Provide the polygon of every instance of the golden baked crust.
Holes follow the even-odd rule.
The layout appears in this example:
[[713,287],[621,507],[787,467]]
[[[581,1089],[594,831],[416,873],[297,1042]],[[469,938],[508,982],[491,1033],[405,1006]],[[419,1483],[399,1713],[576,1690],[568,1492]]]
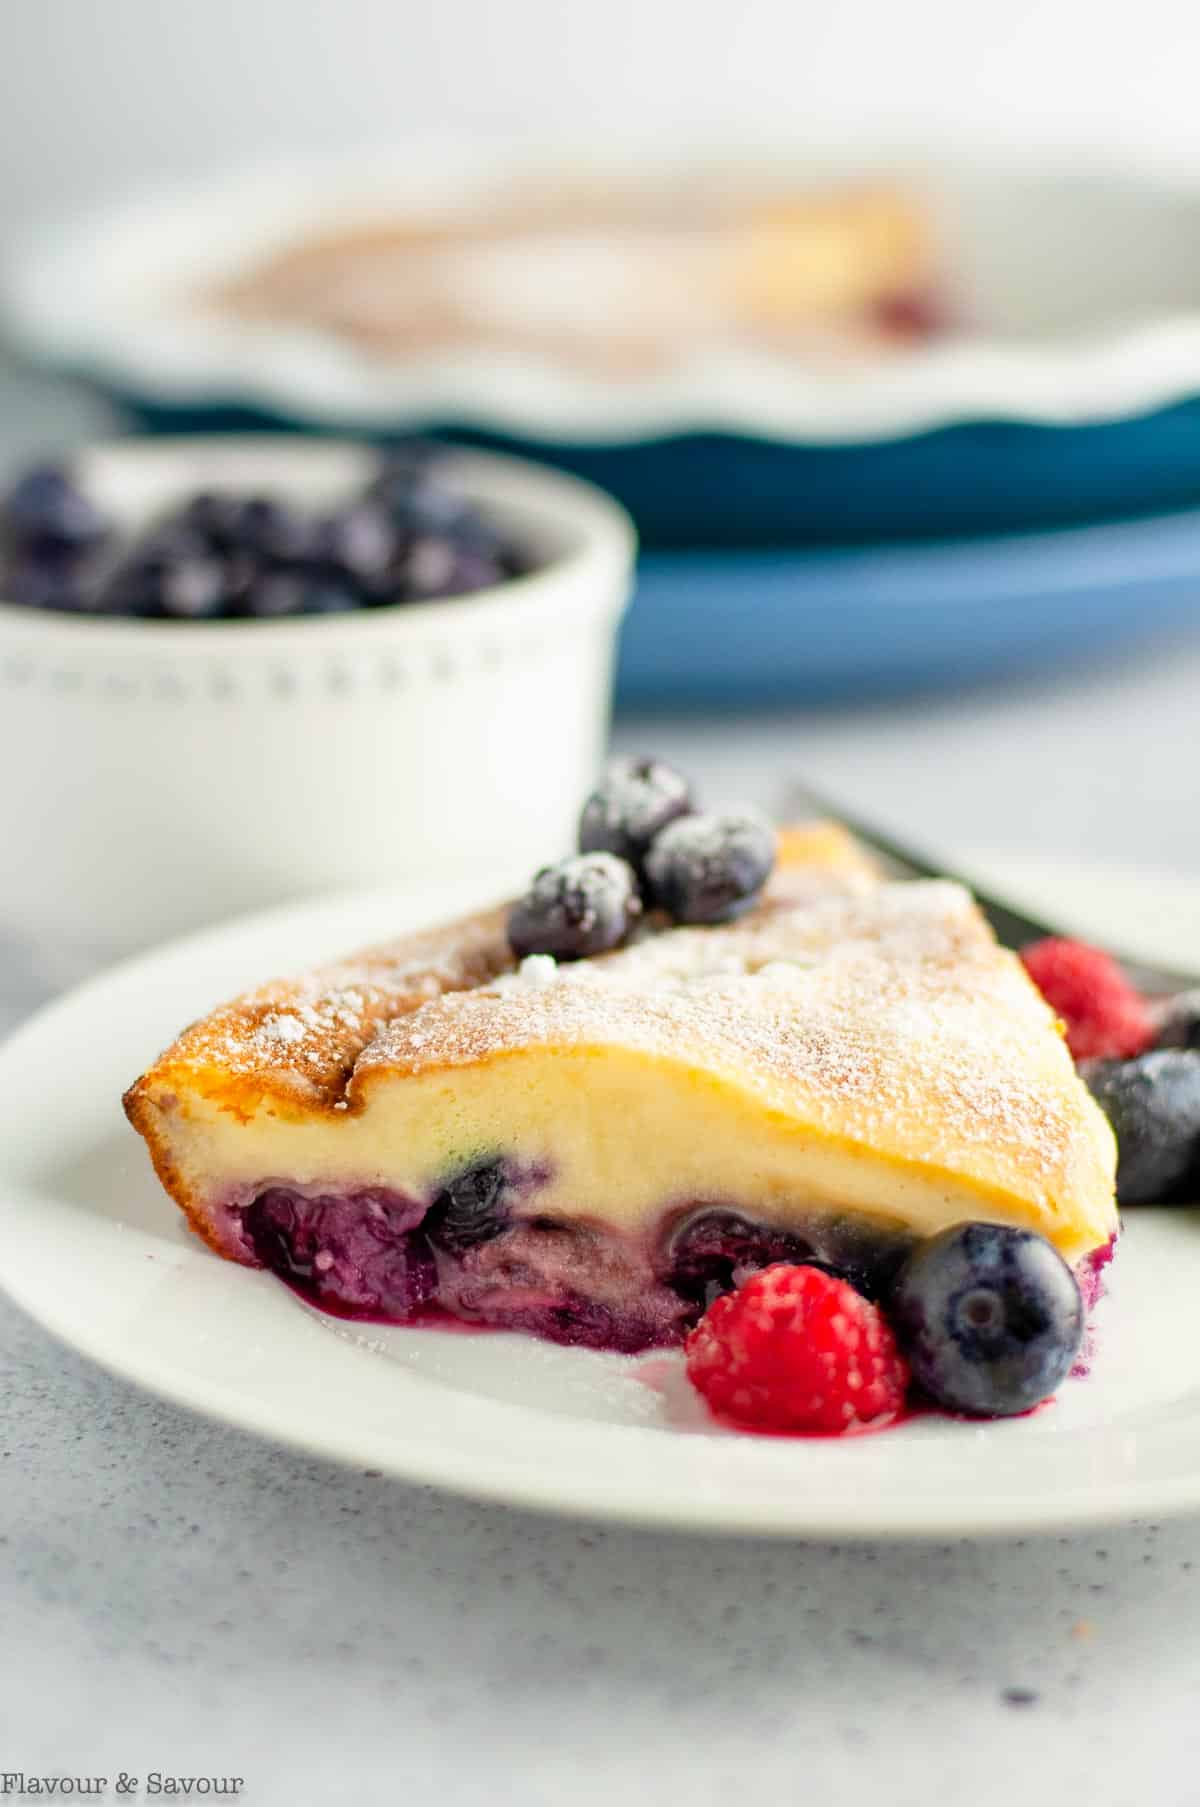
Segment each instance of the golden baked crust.
[[504,934],[505,911],[498,908],[451,925],[415,934],[292,979],[271,982],[228,1003],[188,1027],[156,1063],[129,1088],[122,1101],[130,1123],[146,1141],[160,1181],[202,1237],[221,1251],[197,1188],[180,1169],[169,1131],[176,1100],[201,1095],[233,1118],[247,1122],[264,1109],[282,1117],[331,1113],[344,1098],[359,1057],[381,1027],[447,991],[484,984],[514,964]]
[[[766,1197],[785,1204],[790,1176],[803,1175],[829,1202],[863,1210],[928,1225],[973,1200],[975,1215],[1031,1223],[1073,1256],[1106,1242],[1115,1228],[1112,1132],[1077,1077],[1055,1020],[1014,956],[999,948],[968,894],[955,884],[883,884],[847,836],[829,824],[782,832],[780,865],[757,911],[724,928],[666,929],[607,956],[559,969],[537,960],[514,970],[500,909],[253,992],[191,1027],[127,1093],[126,1108],[167,1190],[215,1249],[247,1259],[222,1215],[223,1147],[238,1149],[238,1183],[343,1182],[362,1154],[364,1122],[391,1123],[391,1138],[372,1148],[366,1183],[392,1183],[420,1192],[474,1121],[497,1133],[497,1111],[529,1134],[548,1113],[567,1135],[573,1083],[603,1089],[613,1112],[649,1145],[668,1124],[691,1118],[711,1173],[757,1172]],[[595,1197],[579,1197],[579,1210],[604,1215]],[[685,1140],[678,1170],[694,1184]]]
[[[274,980],[235,999],[189,1026],[123,1096],[125,1115],[147,1144],[158,1178],[197,1232],[219,1252],[228,1252],[212,1223],[202,1187],[180,1165],[172,1132],[177,1100],[202,1097],[232,1119],[247,1122],[263,1111],[285,1118],[346,1111],[356,1066],[374,1038],[388,1025],[446,993],[482,986],[515,967],[505,933],[506,907],[499,907],[416,933],[289,979]],[[777,870],[761,909],[772,910],[807,886],[860,888],[875,882],[876,868],[850,836],[835,823],[812,821],[780,830]]]
[[[515,966],[505,933],[506,907],[497,908],[410,935],[290,979],[272,981],[224,1005],[190,1026],[125,1095],[125,1109],[139,1132],[146,1133],[145,1102],[152,1093],[176,1085],[203,1090],[235,1115],[251,1115],[269,1095],[283,1108],[330,1109],[343,1098],[362,1051],[388,1022],[405,1016],[444,993],[482,986]],[[792,825],[779,832],[776,874],[758,913],[774,911],[812,884],[821,889],[859,887],[875,882],[875,868],[848,835],[834,823]]]

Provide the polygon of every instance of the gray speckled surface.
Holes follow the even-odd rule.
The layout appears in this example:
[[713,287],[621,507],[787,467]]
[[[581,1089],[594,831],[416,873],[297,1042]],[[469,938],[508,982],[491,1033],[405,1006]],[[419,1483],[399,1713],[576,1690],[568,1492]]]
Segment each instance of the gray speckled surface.
[[981,1804],[1012,1800],[1015,1772],[1027,1801],[1086,1798],[1090,1807],[1195,1802],[1200,1749],[1194,1678],[1200,1666],[1200,1540],[1195,1526],[1142,1524],[1096,1537],[914,1547],[795,1546],[697,1540],[533,1519],[322,1465],[189,1417],[106,1378],[6,1308],[0,1311],[0,1396],[5,1403],[0,1489],[0,1623],[3,1627],[2,1769],[242,1774],[249,1802],[578,1803],[726,1802],[749,1789],[758,1800],[925,1803],[933,1790]]
[[[932,1795],[980,1805],[1085,1799],[1091,1807],[1200,1801],[1200,1523],[1141,1524],[1099,1536],[943,1546],[833,1548],[708,1541],[542,1521],[325,1466],[162,1406],[66,1352],[0,1300],[0,1771],[244,1776],[243,1800],[259,1804],[488,1803],[725,1803],[732,1799],[925,1807]],[[620,738],[691,761],[713,795],[779,805],[782,774],[797,766],[900,820],[916,784],[927,840],[1132,854],[1153,864],[1200,871],[1193,751],[1200,651],[1175,647],[1053,689],[1024,686],[949,704],[764,720],[626,725]],[[91,417],[41,385],[0,383],[0,449],[74,435]],[[36,1002],[46,979],[0,948],[0,1032]]]

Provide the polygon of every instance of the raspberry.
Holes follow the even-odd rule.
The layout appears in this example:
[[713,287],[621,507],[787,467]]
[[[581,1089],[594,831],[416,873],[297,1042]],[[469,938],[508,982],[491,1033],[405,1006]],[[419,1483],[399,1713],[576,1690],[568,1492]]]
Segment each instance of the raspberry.
[[1143,1052],[1154,1041],[1154,1027],[1147,1005],[1109,954],[1082,942],[1053,936],[1033,943],[1022,950],[1021,959],[1034,983],[1065,1024],[1069,1050],[1077,1061],[1090,1058],[1128,1058]]
[[750,1428],[834,1434],[880,1426],[900,1412],[910,1376],[881,1312],[844,1281],[814,1267],[777,1264],[756,1273],[735,1292],[718,1297],[691,1333],[685,1345],[688,1376],[715,1413]]

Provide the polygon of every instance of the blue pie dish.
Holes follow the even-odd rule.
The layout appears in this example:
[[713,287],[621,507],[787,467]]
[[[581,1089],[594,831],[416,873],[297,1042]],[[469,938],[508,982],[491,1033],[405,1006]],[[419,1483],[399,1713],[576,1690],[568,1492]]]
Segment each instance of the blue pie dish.
[[[1200,506],[1200,187],[1192,163],[1127,148],[1119,159],[980,158],[960,145],[923,159],[864,147],[864,165],[911,198],[931,224],[950,328],[903,348],[794,354],[695,349],[618,380],[551,351],[480,344],[376,353],[332,333],[237,317],[199,300],[287,235],[407,206],[432,216],[551,166],[564,181],[574,165],[567,153],[518,155],[513,146],[404,139],[390,153],[221,174],[202,184],[132,198],[14,247],[0,276],[0,307],[11,343],[41,364],[82,377],[125,406],[140,427],[171,432],[290,428],[379,440],[420,432],[556,464],[591,480],[625,503],[649,549],[838,547],[1022,533]],[[772,179],[846,181],[836,161],[770,159]],[[654,180],[652,162],[638,158],[639,179]]]
[[957,686],[1104,655],[1154,634],[1200,627],[1200,510],[1011,537],[828,550],[651,552],[645,555],[621,644],[617,695],[627,705],[741,704],[835,701]]
[[[1060,425],[1004,420],[965,422],[894,438],[861,441],[809,443],[724,432],[693,432],[617,442],[573,442],[455,425],[426,435],[556,465],[605,489],[630,510],[646,548],[793,548],[1001,534],[1181,508],[1200,502],[1200,400],[1190,400],[1130,418]],[[279,411],[242,405],[171,403],[100,385],[141,431],[164,433],[311,430],[317,423]],[[374,431],[375,438],[403,437]]]
[[486,193],[508,163],[501,147],[463,147],[450,183],[445,151],[406,142],[389,170],[375,157],[328,178],[290,166],[256,182],[244,171],[198,189],[137,199],[28,246],[4,271],[0,297],[11,341],[39,363],[90,381],[144,429],[179,433],[282,428],[384,441],[417,433],[548,462],[588,478],[623,502],[637,522],[646,556],[619,672],[622,698],[644,702],[841,696],[959,682],[1096,651],[1160,627],[1192,621],[1200,604],[1200,375],[1200,188],[1191,162],[1126,150],[1117,162],[1008,157],[991,165],[946,145],[931,161],[880,155],[877,167],[921,198],[935,227],[953,329],[890,356],[804,362],[775,355],[730,361],[714,354],[629,381],[604,380],[547,354],[524,359],[477,347],[466,361],[448,352],[375,357],[327,335],[211,314],[193,300],[282,233],[391,192],[442,206],[446,193]]

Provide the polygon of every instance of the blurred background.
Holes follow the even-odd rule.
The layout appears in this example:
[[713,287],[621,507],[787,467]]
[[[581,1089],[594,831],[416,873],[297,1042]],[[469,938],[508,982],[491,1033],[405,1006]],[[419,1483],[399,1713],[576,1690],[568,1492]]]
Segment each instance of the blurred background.
[[981,138],[1023,150],[1027,144],[1197,148],[1193,74],[1200,24],[1188,0],[1147,0],[1137,8],[1096,7],[1083,0],[908,0],[902,8],[868,0],[786,5],[754,0],[730,8],[708,0],[508,0],[504,6],[449,0],[436,4],[246,0],[236,6],[125,0],[101,8],[62,0],[6,0],[0,19],[0,44],[8,77],[0,138],[0,190],[5,232],[129,188],[283,150],[331,150],[431,126],[592,135],[610,148],[632,132],[668,150],[676,139],[858,146],[862,139]]
[[[1036,901],[1083,861],[1098,895],[1114,869],[1149,866],[1181,882],[1200,877],[1194,746],[1200,679],[1200,141],[1194,94],[1200,15],[1184,0],[1100,10],[1082,0],[844,1],[834,5],[645,0],[315,4],[11,0],[0,10],[0,250],[6,296],[0,355],[0,446],[7,468],[115,431],[344,426],[373,440],[421,430],[532,456],[593,478],[631,508],[645,548],[618,666],[616,746],[659,751],[695,769],[708,795],[790,809],[803,778],[949,857],[1005,874]],[[563,317],[587,305],[598,264],[558,263],[516,234],[507,265],[481,267],[482,312],[531,306],[536,343],[491,345],[484,379],[468,344],[406,346],[390,404],[394,346],[374,365],[357,339],[260,309],[251,327],[177,307],[168,345],[159,302],[219,268],[222,279],[260,269],[288,238],[270,230],[273,193],[297,243],[305,198],[320,191],[320,232],[338,217],[312,170],[390,174],[403,196],[479,188],[449,146],[484,141],[493,172],[507,161],[568,187],[576,165],[619,167],[635,214],[667,166],[707,170],[680,213],[671,190],[605,305],[579,364],[559,357]],[[869,293],[873,342],[833,304],[779,324],[814,268],[793,196],[853,193],[864,178],[899,207],[906,253]],[[658,284],[699,195],[697,232],[753,261],[747,341],[677,355],[680,339]],[[706,213],[722,165],[759,171],[742,200]],[[631,295],[653,315],[650,352],[612,326]],[[874,226],[843,233],[824,263],[845,275]]]

